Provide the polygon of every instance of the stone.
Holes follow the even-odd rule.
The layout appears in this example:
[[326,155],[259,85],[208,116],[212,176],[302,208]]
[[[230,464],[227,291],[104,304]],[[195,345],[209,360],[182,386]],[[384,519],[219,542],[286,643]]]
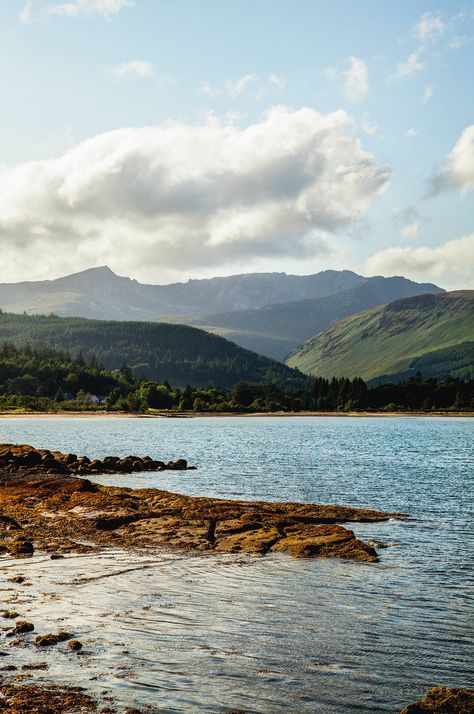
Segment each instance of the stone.
[[400,714],[473,714],[474,710],[474,689],[456,688],[449,688],[441,686],[437,686],[429,690],[426,694],[424,699],[419,701],[404,708]]

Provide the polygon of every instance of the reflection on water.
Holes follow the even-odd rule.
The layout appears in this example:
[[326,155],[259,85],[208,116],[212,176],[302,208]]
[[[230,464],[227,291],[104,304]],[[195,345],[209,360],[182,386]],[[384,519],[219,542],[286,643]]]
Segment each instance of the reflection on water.
[[[234,497],[349,503],[409,512],[416,520],[354,526],[358,536],[398,543],[398,547],[382,550],[379,565],[326,560],[295,561],[282,556],[247,558],[233,556],[183,557],[160,553],[146,558],[118,552],[53,561],[38,556],[26,561],[0,560],[4,600],[34,622],[39,633],[68,627],[86,645],[80,657],[61,646],[38,654],[30,647],[17,649],[8,659],[22,663],[48,661],[50,670],[33,674],[38,679],[81,683],[100,695],[111,695],[118,707],[151,705],[160,712],[225,712],[233,709],[264,714],[295,713],[395,712],[433,685],[472,686],[470,651],[473,643],[470,594],[472,525],[472,425],[468,419],[287,419],[232,419],[88,421],[22,421],[0,422],[0,441],[20,441],[92,455],[143,453],[166,458],[182,456],[199,465],[199,472],[146,474],[100,479],[134,486],[155,485],[185,492]],[[29,577],[32,587],[13,585],[2,576],[21,572]]]

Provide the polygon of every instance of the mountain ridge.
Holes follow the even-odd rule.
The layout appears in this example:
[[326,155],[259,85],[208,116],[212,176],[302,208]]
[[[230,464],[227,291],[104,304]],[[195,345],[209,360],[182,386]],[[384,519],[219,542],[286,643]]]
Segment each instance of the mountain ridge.
[[[455,363],[457,350],[463,354],[463,370],[469,374],[470,364],[474,364],[474,291],[465,290],[431,294],[422,294],[395,300],[387,305],[378,307],[341,319],[334,325],[310,339],[290,356],[286,363],[290,366],[297,367],[306,373],[321,376],[359,376],[366,380],[408,378],[425,364],[424,376],[443,374],[442,350],[449,350],[444,359]],[[435,370],[429,368],[430,360],[438,363]]]

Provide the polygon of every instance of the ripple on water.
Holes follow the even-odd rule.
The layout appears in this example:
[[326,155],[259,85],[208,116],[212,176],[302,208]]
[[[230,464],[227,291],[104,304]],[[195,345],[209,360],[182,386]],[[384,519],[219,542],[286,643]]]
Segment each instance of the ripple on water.
[[[139,487],[153,485],[189,493],[236,498],[331,502],[410,512],[414,521],[353,525],[358,537],[397,543],[396,547],[381,551],[379,565],[331,561],[295,561],[282,556],[243,558],[234,556],[188,557],[158,553],[152,558],[118,552],[71,557],[56,562],[37,556],[27,561],[0,560],[2,574],[25,573],[33,584],[29,588],[2,582],[2,595],[35,622],[38,633],[68,626],[85,645],[86,654],[78,656],[59,646],[39,655],[51,665],[48,672],[31,673],[36,678],[81,683],[98,693],[108,691],[119,706],[149,704],[164,712],[220,712],[240,710],[262,714],[296,713],[395,712],[435,683],[457,686],[472,685],[472,563],[472,421],[460,419],[236,419],[75,421],[71,420],[2,422],[1,441],[21,441],[100,457],[108,453],[149,453],[154,457],[174,458],[180,455],[199,465],[199,472],[103,477],[103,482]],[[38,659],[30,647],[15,650],[15,659],[27,664]]]

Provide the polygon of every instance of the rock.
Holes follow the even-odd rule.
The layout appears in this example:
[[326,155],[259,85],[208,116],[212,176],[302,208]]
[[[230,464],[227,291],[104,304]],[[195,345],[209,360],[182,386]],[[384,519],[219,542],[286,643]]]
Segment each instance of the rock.
[[17,575],[7,579],[9,580],[7,581],[17,584],[21,584],[25,582],[25,577],[21,575]]
[[39,647],[52,646],[65,641],[69,640],[73,638],[72,634],[65,631],[60,631],[57,633],[51,633],[44,635],[37,635],[35,639],[35,645]]
[[80,651],[83,647],[82,643],[78,640],[74,639],[69,641],[67,645],[70,650],[74,651]]
[[23,538],[13,542],[9,548],[10,554],[14,556],[27,555],[32,555],[34,552],[34,547],[32,542]]
[[1,613],[0,612],[0,616],[6,619],[15,619],[20,616],[19,615],[17,612],[13,611],[8,611],[8,610]]
[[428,691],[424,699],[408,706],[402,710],[401,714],[473,714],[474,710],[474,689],[454,688],[449,688],[441,686],[437,686]]
[[13,631],[13,634],[23,634],[34,631],[34,627],[33,623],[27,621],[19,620],[18,620]]
[[64,555],[56,553],[52,553],[50,557],[51,560],[56,560],[63,559],[64,557]]
[[71,714],[79,712],[97,712],[97,703],[79,687],[69,687],[58,685],[52,685],[4,684],[0,689],[1,711],[17,714],[21,712],[36,712],[44,714],[51,714],[55,712],[65,714]]

